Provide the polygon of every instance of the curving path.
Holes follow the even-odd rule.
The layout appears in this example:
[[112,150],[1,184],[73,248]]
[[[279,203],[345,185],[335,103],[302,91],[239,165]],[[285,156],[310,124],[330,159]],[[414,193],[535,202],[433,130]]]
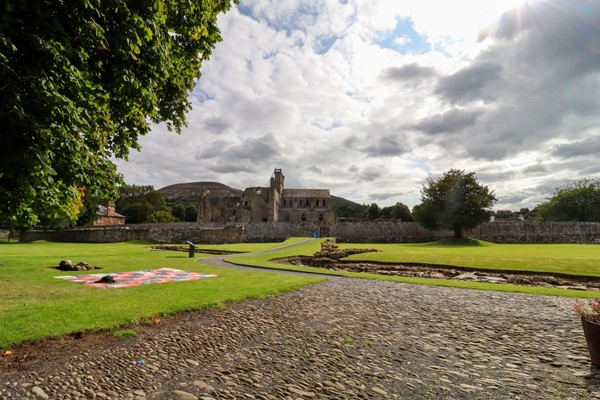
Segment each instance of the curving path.
[[[124,341],[110,340],[84,343],[29,364],[22,370],[0,370],[0,399],[83,399],[87,398],[140,399],[286,399],[600,399],[600,373],[589,364],[580,323],[571,310],[570,300],[558,298],[330,277],[326,282],[307,286],[295,292],[231,305],[225,310],[211,310],[184,314],[143,329],[138,337]],[[135,365],[143,358],[144,366]]]
[[[287,274],[298,275],[321,276],[326,275],[316,272],[314,273],[281,269],[265,268],[241,265],[230,263],[225,261],[223,256],[213,256],[215,257],[199,258],[196,261],[213,266],[256,272],[267,272]],[[236,254],[236,256],[251,256],[272,253],[285,249],[295,247],[305,243],[314,241],[319,239],[312,238],[296,243],[282,246],[259,252]]]

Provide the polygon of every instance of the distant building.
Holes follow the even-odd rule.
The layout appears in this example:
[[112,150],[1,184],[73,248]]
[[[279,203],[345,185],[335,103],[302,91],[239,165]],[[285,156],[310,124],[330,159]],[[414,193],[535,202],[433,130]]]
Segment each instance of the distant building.
[[205,190],[199,201],[198,210],[198,222],[202,223],[221,222],[247,223],[258,222],[306,222],[322,224],[333,224],[336,220],[329,189],[286,189],[284,184],[285,178],[280,169],[275,169],[269,187],[253,187],[247,188],[240,194],[224,189]]
[[107,206],[99,205],[96,214],[96,219],[88,224],[88,226],[104,226],[125,225],[125,216],[115,212],[115,204],[113,201],[109,201]]

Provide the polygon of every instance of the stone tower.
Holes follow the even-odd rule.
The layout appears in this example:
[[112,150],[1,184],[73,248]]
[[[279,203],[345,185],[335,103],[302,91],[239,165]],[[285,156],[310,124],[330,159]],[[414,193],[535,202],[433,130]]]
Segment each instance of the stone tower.
[[268,208],[269,212],[268,221],[271,222],[275,222],[279,221],[279,212],[282,193],[283,193],[285,176],[282,173],[281,169],[275,169],[273,175],[270,180],[270,188],[269,203]]

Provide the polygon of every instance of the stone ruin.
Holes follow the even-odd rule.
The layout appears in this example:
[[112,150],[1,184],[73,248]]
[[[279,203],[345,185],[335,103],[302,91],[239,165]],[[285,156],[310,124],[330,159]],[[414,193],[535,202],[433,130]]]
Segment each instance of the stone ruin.
[[321,250],[315,253],[311,261],[311,266],[326,268],[330,268],[336,265],[339,259],[344,258],[350,255],[371,252],[376,252],[379,250],[371,249],[363,249],[357,248],[341,249],[331,241],[325,241],[321,243]]
[[63,271],[84,271],[102,269],[98,267],[92,266],[85,262],[75,263],[69,259],[60,261],[59,265],[53,268]]

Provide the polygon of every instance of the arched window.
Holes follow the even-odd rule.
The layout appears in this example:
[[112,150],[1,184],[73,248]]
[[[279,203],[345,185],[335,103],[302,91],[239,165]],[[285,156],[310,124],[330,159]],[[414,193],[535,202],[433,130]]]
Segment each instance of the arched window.
[[284,218],[285,222],[289,222],[290,221],[290,217],[289,214],[286,214]]
[[304,213],[301,218],[302,221],[306,221],[306,216]]
[[319,221],[322,222],[323,222],[323,218],[324,218],[322,213],[320,213],[319,216]]
[[317,198],[316,203],[316,207],[319,207],[319,201]]

